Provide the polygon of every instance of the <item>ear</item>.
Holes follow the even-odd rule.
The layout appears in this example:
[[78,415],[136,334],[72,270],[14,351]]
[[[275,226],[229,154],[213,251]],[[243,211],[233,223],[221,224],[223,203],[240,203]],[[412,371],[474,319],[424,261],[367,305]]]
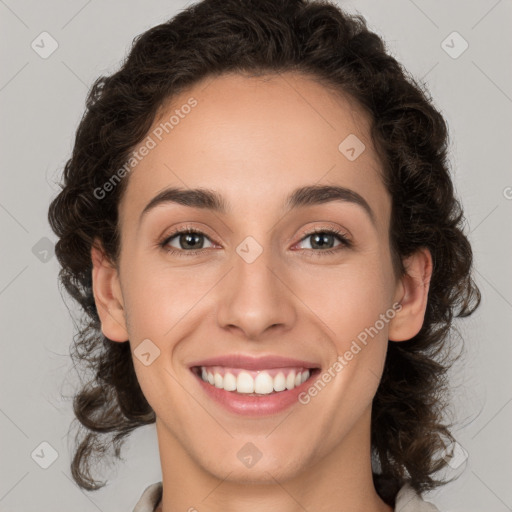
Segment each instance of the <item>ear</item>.
[[426,248],[421,248],[403,261],[406,273],[400,278],[395,296],[395,300],[401,304],[401,308],[390,322],[388,337],[390,341],[403,341],[408,340],[415,336],[420,330],[423,324],[427,304],[429,287],[433,268],[431,252]]
[[101,329],[103,333],[108,339],[118,342],[123,342],[128,341],[128,334],[126,326],[126,322],[124,306],[117,268],[111,263],[104,251],[99,241],[95,239],[91,251],[91,256],[93,267],[92,271],[93,293],[97,310],[101,321]]

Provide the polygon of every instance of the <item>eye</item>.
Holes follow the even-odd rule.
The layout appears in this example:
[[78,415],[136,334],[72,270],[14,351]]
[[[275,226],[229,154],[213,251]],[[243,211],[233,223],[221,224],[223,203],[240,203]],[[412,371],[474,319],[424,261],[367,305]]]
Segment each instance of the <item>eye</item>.
[[[303,238],[299,244],[306,240],[310,239],[309,246],[304,249],[310,249],[317,253],[320,252],[326,254],[331,254],[337,252],[345,247],[351,247],[351,241],[343,234],[339,230],[320,228],[309,233]],[[337,239],[339,243],[335,245]]]
[[[207,248],[214,246],[206,234],[192,228],[185,228],[180,230],[176,230],[159,243],[160,247],[168,253],[179,256],[193,256],[199,254]],[[298,249],[307,250],[310,254],[321,255],[326,255],[336,253],[344,248],[352,246],[352,242],[340,231],[330,228],[318,228],[309,233],[300,240],[299,245],[304,241],[310,239],[309,247]],[[206,239],[210,245],[205,247],[204,242]]]
[[196,254],[205,248],[204,243],[205,238],[213,246],[205,234],[196,230],[187,228],[173,232],[170,236],[167,236],[160,244],[163,249],[170,253],[187,256]]

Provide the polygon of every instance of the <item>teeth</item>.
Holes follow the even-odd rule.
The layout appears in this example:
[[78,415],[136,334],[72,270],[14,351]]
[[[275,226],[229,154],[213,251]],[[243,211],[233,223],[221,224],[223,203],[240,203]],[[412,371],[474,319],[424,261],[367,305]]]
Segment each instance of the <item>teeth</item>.
[[279,372],[274,379],[274,388],[275,392],[282,391],[286,388],[286,380],[283,373]]
[[269,374],[265,372],[260,372],[257,376],[255,380],[254,391],[260,394],[267,394],[272,393],[274,387],[274,383],[272,378]]
[[224,389],[227,391],[233,391],[237,390],[237,379],[229,372],[225,374],[224,379]]
[[243,371],[238,374],[237,380],[237,393],[254,393],[254,380],[250,374]]
[[223,378],[219,373],[215,372],[214,375],[214,383],[215,387],[219,388],[223,388]]
[[286,388],[289,390],[293,389],[295,386],[295,381],[296,377],[295,375],[295,371],[291,371],[288,375],[286,379]]
[[243,394],[249,394],[254,393],[263,395],[286,390],[291,390],[305,382],[310,376],[310,370],[305,370],[295,369],[280,371],[276,373],[276,369],[272,373],[276,376],[272,377],[271,372],[266,370],[255,372],[234,369],[230,371],[219,370],[220,367],[216,367],[210,371],[201,366],[201,376],[202,380],[218,388]]

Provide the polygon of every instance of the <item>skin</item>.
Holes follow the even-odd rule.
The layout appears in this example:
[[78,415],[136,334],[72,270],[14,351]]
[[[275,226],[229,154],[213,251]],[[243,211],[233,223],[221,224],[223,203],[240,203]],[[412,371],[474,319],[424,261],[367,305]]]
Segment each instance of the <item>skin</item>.
[[[195,509],[202,511],[388,511],[393,510],[378,497],[372,482],[370,455],[371,403],[382,373],[388,340],[398,342],[415,336],[423,322],[432,267],[431,254],[424,248],[403,261],[408,272],[402,277],[393,273],[389,239],[391,200],[381,180],[381,165],[370,138],[368,115],[349,97],[334,93],[309,77],[288,73],[257,78],[231,74],[202,81],[165,104],[152,129],[193,96],[199,103],[133,170],[120,205],[121,256],[116,266],[107,259],[98,242],[92,250],[94,294],[104,333],[113,342],[129,342],[133,350],[146,338],[160,349],[160,355],[147,367],[134,357],[135,371],[145,396],[155,412],[164,490],[159,512]],[[191,361],[236,352],[259,356],[273,354],[310,360],[327,370],[358,336],[396,303],[401,303],[401,310],[307,405],[297,404],[279,414],[251,419],[227,412],[207,397],[188,368]],[[211,188],[223,195],[232,208],[226,215],[169,202],[151,210],[139,226],[139,217],[147,202],[168,186]],[[295,187],[315,184],[344,186],[363,196],[375,214],[375,224],[358,204],[332,201],[286,213],[282,203]],[[193,227],[206,235],[198,240],[203,252],[190,256],[177,235],[169,244],[185,256],[169,254],[157,244],[175,228]],[[329,247],[339,251],[325,256],[308,233],[314,228],[337,228],[354,243],[346,248],[334,237]],[[342,139],[354,133],[367,147],[357,159],[351,162],[337,149]],[[250,265],[235,250],[248,235],[252,236],[264,250]],[[249,441],[263,454],[260,460],[248,469],[237,457],[238,451]]]

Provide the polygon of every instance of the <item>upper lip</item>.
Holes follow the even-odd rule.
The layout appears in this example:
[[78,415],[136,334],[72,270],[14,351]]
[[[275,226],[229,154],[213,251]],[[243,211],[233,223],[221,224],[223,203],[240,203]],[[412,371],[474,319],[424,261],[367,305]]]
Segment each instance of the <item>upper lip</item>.
[[274,368],[301,367],[312,369],[320,366],[313,362],[274,355],[270,355],[258,357],[241,354],[228,354],[230,355],[218,356],[194,362],[189,365],[190,367],[205,366],[221,366],[235,368],[241,368],[254,371]]

